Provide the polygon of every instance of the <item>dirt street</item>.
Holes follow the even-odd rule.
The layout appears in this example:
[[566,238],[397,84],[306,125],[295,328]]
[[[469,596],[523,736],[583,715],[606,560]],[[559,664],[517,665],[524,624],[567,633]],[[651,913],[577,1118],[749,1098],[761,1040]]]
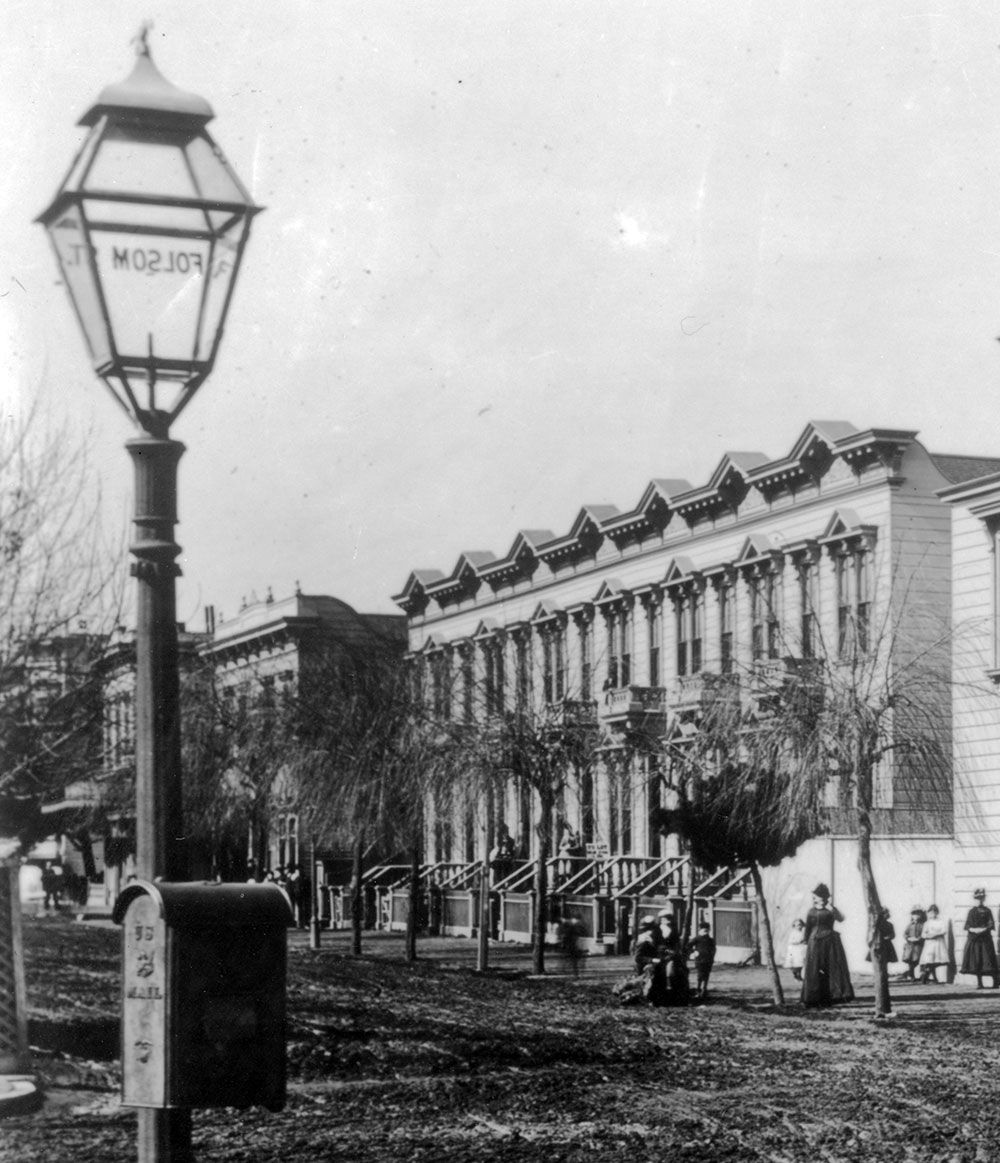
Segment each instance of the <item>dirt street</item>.
[[[681,1010],[618,1008],[609,991],[618,966],[593,961],[578,982],[565,975],[534,979],[523,972],[516,952],[499,950],[496,971],[485,978],[460,967],[464,951],[454,944],[427,942],[428,957],[410,968],[397,959],[402,943],[382,937],[360,961],[345,956],[342,938],[312,952],[297,935],[290,954],[288,1107],[282,1112],[196,1111],[195,1141],[198,1160],[477,1163],[509,1161],[640,1163],[645,1160],[890,1161],[894,1163],[985,1163],[1000,1156],[1000,1118],[996,1106],[996,1048],[1000,1034],[1000,991],[974,991],[967,982],[897,990],[897,1017],[875,1025],[863,978],[857,1003],[833,1012],[806,1012],[792,1001],[780,1012],[771,1007],[762,971],[721,971],[710,1003]],[[109,927],[27,920],[27,971],[36,1067],[50,1090],[41,1113],[0,1122],[0,1163],[123,1163],[134,1158],[134,1115],[118,1106],[116,1084],[118,932]]]

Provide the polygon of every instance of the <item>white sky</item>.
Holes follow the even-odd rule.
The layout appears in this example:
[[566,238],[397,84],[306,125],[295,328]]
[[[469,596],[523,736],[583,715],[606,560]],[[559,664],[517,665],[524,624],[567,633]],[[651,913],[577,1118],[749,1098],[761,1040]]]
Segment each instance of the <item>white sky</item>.
[[173,432],[189,446],[181,467],[179,615],[199,628],[203,602],[230,616],[249,593],[331,592],[366,610],[388,610],[412,567],[450,569],[463,549],[506,551],[520,527],[566,531],[584,502],[632,507],[652,476],[705,482],[726,449],[783,455],[811,418],[918,429],[932,450],[1000,454],[996,402],[1000,382],[1000,10],[994,4],[789,0],[662,0],[385,3],[247,0],[161,2],[6,0],[0,54],[0,404],[11,408],[37,394],[91,431],[112,522],[131,514],[128,424],[93,374],[37,215],[56,190],[84,133],[75,123],[103,87],[132,71],[131,37],[149,16],[153,59],[169,81],[209,99],[217,114],[209,128],[265,212],[257,218],[217,368]]

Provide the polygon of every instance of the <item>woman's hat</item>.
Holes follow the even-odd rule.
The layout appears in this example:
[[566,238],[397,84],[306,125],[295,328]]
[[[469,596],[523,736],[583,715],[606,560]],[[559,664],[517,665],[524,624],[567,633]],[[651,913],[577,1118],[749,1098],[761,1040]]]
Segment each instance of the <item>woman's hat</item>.
[[656,927],[656,920],[652,915],[648,915],[641,918],[640,923],[640,927]]
[[932,912],[938,915],[939,911],[937,904],[930,904],[927,909],[928,913]]
[[923,911],[922,907],[918,905],[913,907],[910,911],[910,915],[920,915]]
[[831,894],[829,889],[824,883],[820,882],[813,890],[813,896],[817,897],[824,900],[828,900]]
[[985,899],[986,894],[984,888],[978,888],[974,891],[973,895],[975,899]]

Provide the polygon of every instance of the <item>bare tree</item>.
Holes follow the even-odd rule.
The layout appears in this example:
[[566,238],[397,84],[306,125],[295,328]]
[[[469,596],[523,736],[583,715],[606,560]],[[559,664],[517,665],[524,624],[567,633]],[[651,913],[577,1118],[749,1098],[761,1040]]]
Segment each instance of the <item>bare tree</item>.
[[[418,788],[426,784],[423,774],[429,748],[418,728],[422,721],[394,641],[372,638],[363,649],[329,657],[311,669],[308,682],[301,683],[294,702],[293,759],[296,806],[310,834],[347,846],[352,852],[352,894],[351,911],[354,954],[361,953],[364,916],[363,883],[365,861],[373,851],[383,853],[404,850],[420,854],[422,828],[421,799]],[[415,957],[416,902],[411,900],[407,948]]]
[[891,785],[896,789],[897,811],[908,810],[912,832],[927,826],[938,832],[948,811],[951,775],[950,705],[951,686],[950,649],[952,634],[934,603],[919,603],[913,578],[894,576],[876,622],[867,605],[840,610],[836,641],[823,641],[818,634],[807,657],[778,656],[757,661],[745,675],[733,676],[728,698],[707,698],[694,733],[692,758],[700,768],[703,784],[692,781],[690,816],[699,827],[712,821],[729,846],[751,864],[771,864],[786,846],[789,852],[822,829],[854,835],[868,918],[867,941],[875,974],[875,1017],[882,1018],[891,1012],[887,966],[879,934],[882,906],[872,862],[872,839]]
[[[534,871],[533,972],[541,975],[545,970],[545,943],[549,912],[548,864],[551,857],[556,810],[568,789],[577,787],[585,770],[595,761],[598,738],[596,722],[585,716],[575,717],[567,712],[568,703],[558,702],[535,708],[526,705],[486,717],[468,737],[473,759],[466,769],[484,771],[488,779],[497,780],[507,776],[532,790],[537,805]],[[491,757],[492,771],[484,761],[484,757]]]
[[100,492],[86,457],[86,442],[77,435],[49,426],[37,410],[20,421],[5,417],[0,423],[0,768],[0,795],[6,827],[28,841],[42,826],[36,810],[44,797],[75,780],[92,777],[98,764],[100,705],[92,667],[104,634],[120,620],[125,577],[123,544],[105,536],[101,523]]

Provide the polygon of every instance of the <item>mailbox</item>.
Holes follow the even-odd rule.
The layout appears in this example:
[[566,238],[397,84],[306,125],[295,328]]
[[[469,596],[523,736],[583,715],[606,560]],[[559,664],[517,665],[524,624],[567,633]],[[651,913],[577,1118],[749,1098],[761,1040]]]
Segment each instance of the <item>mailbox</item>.
[[123,926],[121,1046],[123,1106],[170,1108],[262,1105],[274,1111],[284,1107],[286,1080],[285,1044],[286,932],[292,918],[287,898],[276,885],[173,883],[135,881],[121,892],[113,909],[113,920]]

